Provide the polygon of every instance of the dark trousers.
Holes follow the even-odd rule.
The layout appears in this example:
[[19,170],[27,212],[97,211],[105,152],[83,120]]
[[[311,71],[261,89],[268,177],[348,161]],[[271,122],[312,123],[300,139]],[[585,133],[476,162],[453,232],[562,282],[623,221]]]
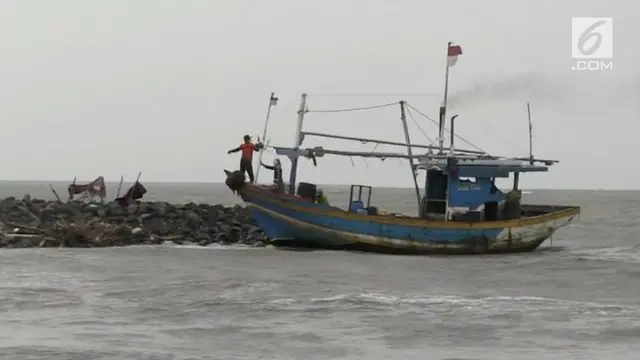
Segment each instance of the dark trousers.
[[255,182],[254,181],[254,175],[252,165],[252,160],[242,159],[240,161],[240,171],[244,173],[245,171],[249,177],[251,183]]

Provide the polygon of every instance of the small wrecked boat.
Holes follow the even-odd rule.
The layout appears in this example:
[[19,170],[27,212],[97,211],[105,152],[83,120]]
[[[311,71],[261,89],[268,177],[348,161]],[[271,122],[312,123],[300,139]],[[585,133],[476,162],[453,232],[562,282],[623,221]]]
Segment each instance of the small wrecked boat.
[[[576,221],[580,213],[579,206],[531,205],[521,203],[520,175],[529,172],[546,172],[557,160],[534,159],[531,150],[531,120],[529,115],[530,143],[530,156],[525,158],[494,156],[478,150],[455,149],[454,116],[450,119],[451,145],[446,149],[443,143],[446,115],[446,84],[445,99],[440,109],[438,145],[411,144],[405,114],[408,108],[423,114],[405,101],[398,102],[406,139],[405,143],[320,133],[304,132],[303,127],[304,117],[307,112],[307,94],[302,94],[298,113],[297,136],[293,147],[271,146],[277,153],[290,159],[291,169],[288,188],[284,193],[276,187],[247,183],[243,173],[225,170],[227,187],[238,193],[250,208],[255,219],[275,246],[311,248],[405,254],[476,254],[525,252],[535,250],[558,229]],[[410,165],[415,187],[418,215],[412,216],[384,213],[373,205],[372,186],[352,184],[346,210],[319,202],[317,185],[305,182],[296,183],[297,166],[300,159],[315,159],[330,155],[339,156],[407,159]],[[306,136],[322,137],[407,147],[405,153],[358,152],[326,149],[322,147],[302,148],[303,141]],[[448,43],[447,84],[449,68],[461,52],[461,47]],[[512,190],[502,192],[495,184],[496,178],[512,178]],[[417,180],[418,171],[426,172],[424,186],[420,187]],[[426,153],[414,154],[413,149],[426,149]]]

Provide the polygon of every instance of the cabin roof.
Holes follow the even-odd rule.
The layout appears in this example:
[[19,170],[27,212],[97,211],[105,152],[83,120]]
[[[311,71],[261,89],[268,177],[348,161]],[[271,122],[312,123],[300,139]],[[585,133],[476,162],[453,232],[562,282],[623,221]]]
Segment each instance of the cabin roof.
[[[456,167],[458,172],[458,176],[467,177],[509,177],[509,173],[520,172],[544,172],[548,171],[548,166],[532,164],[521,160],[509,159],[457,159]],[[446,173],[448,172],[447,159],[428,159],[418,163],[418,169],[436,169]]]
[[[461,168],[477,168],[500,169],[512,172],[514,171],[523,172],[543,172],[548,170],[548,166],[544,165],[531,164],[530,162],[517,159],[493,159],[471,158],[462,158],[454,157],[457,161],[457,166]],[[438,168],[442,170],[446,169],[447,165],[448,159],[444,158],[429,158],[421,161],[418,164],[420,168]]]

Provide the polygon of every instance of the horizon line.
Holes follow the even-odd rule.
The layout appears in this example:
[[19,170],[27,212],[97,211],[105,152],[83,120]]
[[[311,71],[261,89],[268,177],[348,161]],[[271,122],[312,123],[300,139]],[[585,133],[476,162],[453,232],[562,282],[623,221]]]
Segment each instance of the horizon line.
[[[545,188],[529,187],[527,188],[522,188],[519,190],[552,190],[575,191],[640,191],[640,188],[565,188],[561,187],[555,188]],[[167,184],[177,185],[182,184],[199,185],[203,185],[207,184],[212,185],[225,185],[224,182],[191,181],[169,181],[149,180],[144,183],[161,184]],[[37,183],[68,182],[68,179],[62,180],[10,180],[0,179],[0,183]],[[413,189],[413,186],[408,186],[372,185],[367,185],[373,188],[404,189]],[[346,184],[328,183],[326,184],[315,184],[321,186],[329,186],[348,187],[354,184]],[[119,184],[119,181],[105,181],[106,184]],[[130,183],[125,180],[122,184]],[[93,180],[80,180],[89,182]]]

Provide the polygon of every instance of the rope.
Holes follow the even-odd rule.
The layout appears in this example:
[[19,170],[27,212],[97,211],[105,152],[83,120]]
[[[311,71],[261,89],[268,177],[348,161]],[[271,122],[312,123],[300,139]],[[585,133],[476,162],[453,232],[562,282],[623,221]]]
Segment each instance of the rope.
[[415,110],[416,112],[424,117],[428,120],[437,125],[439,125],[439,123],[431,118],[427,115],[422,112],[408,103],[405,103],[408,108],[411,109]]
[[[454,136],[468,145],[472,147],[477,150],[487,154],[490,155],[490,154],[476,145],[459,135],[454,133]],[[412,109],[430,121],[437,125],[439,125],[439,123],[432,119],[428,116],[416,108],[411,105],[407,103],[406,102],[407,107],[408,107]],[[450,130],[445,127],[444,128],[445,132],[449,131]]]
[[343,112],[358,111],[367,110],[386,107],[393,106],[399,104],[399,102],[394,102],[392,103],[384,104],[365,107],[353,108],[339,109],[317,110],[308,110],[305,112],[312,113],[330,113]]
[[435,145],[436,143],[434,140],[429,137],[419,124],[411,112],[409,108],[407,108],[406,111],[409,115],[419,130],[431,144]]

